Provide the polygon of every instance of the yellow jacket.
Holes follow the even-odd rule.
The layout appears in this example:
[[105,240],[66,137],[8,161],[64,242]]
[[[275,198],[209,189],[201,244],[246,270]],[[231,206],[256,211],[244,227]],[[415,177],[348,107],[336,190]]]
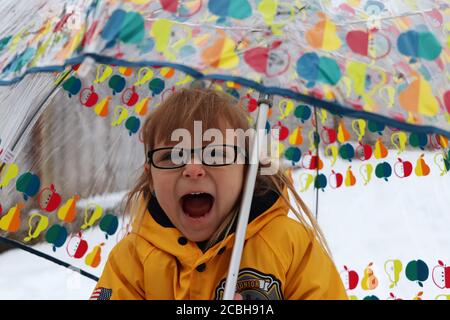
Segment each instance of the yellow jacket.
[[[144,215],[137,219],[132,232],[116,245],[110,254],[107,263],[94,291],[93,299],[220,299],[223,294],[234,238],[234,232],[205,252],[200,249],[198,244],[187,240],[171,223],[155,199],[151,200],[146,208],[141,198],[138,208]],[[259,198],[255,197],[253,201],[237,286],[237,291],[246,299],[271,299],[347,299],[346,291],[334,264],[317,241],[311,241],[306,229],[301,223],[287,216],[288,207],[282,198],[274,193]]]

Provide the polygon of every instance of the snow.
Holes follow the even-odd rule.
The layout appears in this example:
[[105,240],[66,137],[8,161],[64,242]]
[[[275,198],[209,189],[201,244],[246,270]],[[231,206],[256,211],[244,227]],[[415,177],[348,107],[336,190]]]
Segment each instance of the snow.
[[[64,268],[53,263],[24,251],[15,249],[7,252],[0,255],[0,299],[39,299],[58,300],[56,299],[86,300],[90,295],[95,286],[95,282],[87,278],[72,270]],[[37,246],[36,249],[41,250]]]
[[[417,177],[414,172],[410,177],[402,179],[392,175],[387,181],[374,177],[365,187],[362,183],[358,169],[362,163],[355,162],[351,163],[357,182],[355,186],[349,187],[343,186],[334,190],[328,187],[323,191],[319,191],[319,213],[318,220],[328,240],[337,268],[345,280],[344,265],[358,273],[359,277],[358,286],[347,293],[359,299],[373,295],[384,300],[392,295],[398,298],[411,299],[423,291],[422,299],[445,298],[443,294],[450,294],[450,288],[441,289],[433,282],[432,271],[439,260],[450,264],[450,233],[448,229],[450,222],[449,198],[450,192],[450,173],[440,177],[440,172],[434,162],[435,153],[430,152],[425,154],[425,160],[432,170],[427,177]],[[95,282],[75,272],[23,251],[14,249],[0,255],[0,299],[88,299],[95,285]],[[58,248],[55,254],[49,244],[41,244],[33,248],[60,258],[97,276],[101,274],[108,253],[126,231],[121,223],[118,233],[106,239],[104,233],[98,228],[86,231],[82,237],[89,242],[89,251],[96,245],[104,242],[102,249],[102,262],[96,269],[86,265],[84,259],[76,259],[68,257],[65,247]],[[428,265],[429,275],[421,288],[417,281],[409,281],[405,275],[405,268],[409,261],[421,259]],[[390,282],[384,266],[387,260],[398,259],[403,263],[398,284],[389,289]],[[365,268],[372,262],[372,269],[378,280],[378,286],[372,290],[362,290],[361,283]],[[313,187],[300,194],[314,213],[315,193]],[[422,152],[411,151],[402,153],[401,158],[411,161],[415,168],[417,160]],[[345,175],[349,162],[338,161],[332,169]],[[300,174],[315,172],[302,169],[294,172],[293,177],[298,190],[300,188]],[[388,158],[383,160],[393,164],[398,156],[391,151]],[[375,166],[381,160],[371,162]]]

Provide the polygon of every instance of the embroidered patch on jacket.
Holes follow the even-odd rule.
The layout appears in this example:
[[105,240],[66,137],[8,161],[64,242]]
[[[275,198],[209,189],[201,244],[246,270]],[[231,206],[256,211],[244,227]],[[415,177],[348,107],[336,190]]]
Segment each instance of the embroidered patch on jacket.
[[101,287],[99,287],[94,290],[90,298],[90,300],[110,300],[110,299],[112,295],[112,289],[105,288]]
[[[244,300],[283,300],[283,296],[281,290],[281,282],[274,276],[269,274],[265,274],[257,270],[249,268],[240,270],[237,282],[237,292],[241,294]],[[225,287],[226,279],[223,279],[215,290],[216,294],[215,299],[222,299],[223,297]]]

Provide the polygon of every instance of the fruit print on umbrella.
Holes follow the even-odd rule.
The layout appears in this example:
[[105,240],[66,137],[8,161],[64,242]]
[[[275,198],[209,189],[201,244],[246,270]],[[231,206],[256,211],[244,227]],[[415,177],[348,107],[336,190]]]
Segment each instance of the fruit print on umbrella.
[[[110,236],[114,235],[118,229],[119,223],[118,217],[111,213],[103,214],[103,210],[101,206],[92,203],[88,205],[84,211],[84,225],[81,225],[81,230],[77,233],[69,233],[68,226],[74,221],[77,214],[76,204],[80,197],[76,195],[64,201],[53,183],[48,187],[40,186],[40,180],[38,176],[28,172],[21,174],[19,172],[19,167],[15,164],[9,164],[9,168],[13,168],[13,175],[10,171],[3,175],[4,187],[11,186],[16,178],[16,192],[27,194],[27,199],[36,198],[42,212],[37,212],[30,214],[25,220],[22,213],[26,207],[25,203],[20,203],[8,209],[4,214],[0,214],[0,230],[15,234],[26,221],[27,223],[27,236],[21,239],[24,243],[39,239],[42,235],[46,242],[52,245],[52,250],[56,252],[57,250],[65,245],[68,257],[75,259],[81,259],[87,251],[89,246],[88,242],[84,240],[81,231],[92,227],[96,222],[100,222],[100,229],[105,232],[106,239]],[[98,267],[101,261],[101,245],[96,245],[85,262],[87,266],[94,268]]]
[[441,289],[450,289],[450,267],[449,267],[440,260],[438,260],[438,264],[432,269],[432,278],[435,285]]
[[[343,265],[340,274],[350,299],[357,299],[370,300],[377,299],[398,300],[447,299],[449,294],[442,290],[450,289],[450,269],[440,260],[428,264],[421,259],[413,260],[409,260],[392,259],[384,262],[384,268],[381,268],[382,263],[370,263],[364,268],[360,270]],[[413,297],[406,292],[414,292],[410,287],[419,286],[420,288]],[[431,264],[436,263],[432,270],[427,266]],[[387,296],[382,292],[388,292]]]
[[[377,121],[360,119],[348,121],[337,113],[333,114],[324,110],[316,115],[314,107],[304,104],[300,104],[293,100],[280,97],[271,110],[267,128],[278,130],[279,147],[279,155],[289,161],[291,165],[309,170],[326,170],[325,174],[314,178],[315,184],[306,184],[305,192],[311,186],[324,190],[331,187],[352,186],[362,183],[366,185],[371,182],[373,177],[389,182],[391,178],[407,178],[414,174],[418,177],[428,176],[434,167],[439,169],[442,175],[448,172],[445,158],[427,159],[423,157],[412,158],[390,157],[396,152],[399,156],[406,150],[421,149],[445,151],[448,147],[448,137],[441,135],[429,135],[421,133],[406,133]],[[113,113],[104,114],[104,118],[111,120],[111,126],[125,127],[130,136],[138,133],[142,119],[151,108],[157,108],[158,103],[181,82],[188,86],[197,84],[186,79],[187,75],[171,68],[147,67],[126,71],[120,68],[102,65],[97,65],[96,79],[83,79],[83,85],[90,93],[94,90],[100,94],[105,93],[108,104],[116,105]],[[208,85],[220,90],[224,90],[239,99],[254,121],[255,107],[251,107],[255,100],[252,90],[231,82],[221,82],[213,81]],[[339,158],[355,164],[360,177],[349,166],[345,174],[344,184],[339,183],[339,178],[343,173],[333,168]],[[123,91],[122,95],[110,95],[111,81],[115,76],[123,80],[117,90]],[[316,152],[316,145],[323,146],[325,154],[318,156]],[[159,84],[158,88],[152,85],[156,80]],[[316,122],[320,134],[315,132]],[[327,180],[338,178],[331,183]],[[331,163],[326,160],[331,156]],[[338,125],[333,125],[336,120]]]

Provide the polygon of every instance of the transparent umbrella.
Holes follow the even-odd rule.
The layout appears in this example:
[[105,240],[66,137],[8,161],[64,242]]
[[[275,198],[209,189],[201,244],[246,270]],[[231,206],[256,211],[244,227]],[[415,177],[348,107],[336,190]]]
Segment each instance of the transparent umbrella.
[[[101,259],[114,244],[111,240],[119,231],[126,233],[126,222],[119,222],[120,200],[145,160],[138,134],[143,118],[168,94],[184,86],[206,86],[225,91],[243,101],[252,123],[278,131],[277,153],[291,166],[300,192],[304,192],[326,232],[335,235],[339,227],[329,214],[333,200],[344,203],[364,195],[377,199],[386,186],[397,185],[397,191],[410,182],[418,191],[419,181],[448,190],[450,119],[449,62],[449,5],[444,1],[392,1],[388,4],[377,1],[297,1],[286,3],[267,1],[87,1],[36,1],[32,3],[4,1],[0,7],[5,22],[0,31],[0,78],[2,102],[0,122],[1,190],[0,195],[1,211],[0,226],[4,239],[14,239],[16,245],[32,250],[29,244],[42,240],[48,242],[47,257],[58,257],[62,264],[83,269],[95,279],[102,267]],[[234,291],[242,246],[237,239],[230,268],[227,297]],[[245,235],[246,217],[252,196],[251,182],[246,190],[237,234]],[[92,240],[77,253],[80,244],[97,223],[109,239]],[[446,218],[437,198],[440,193],[432,193],[426,200],[442,214],[429,221],[440,221]],[[358,283],[365,293],[373,266],[367,261]],[[432,263],[450,258],[440,256],[444,251],[439,251],[427,259]],[[409,280],[423,283],[407,273],[405,260],[402,271]],[[356,206],[348,213],[351,221],[362,207]],[[260,97],[265,97],[264,104],[257,104]]]

